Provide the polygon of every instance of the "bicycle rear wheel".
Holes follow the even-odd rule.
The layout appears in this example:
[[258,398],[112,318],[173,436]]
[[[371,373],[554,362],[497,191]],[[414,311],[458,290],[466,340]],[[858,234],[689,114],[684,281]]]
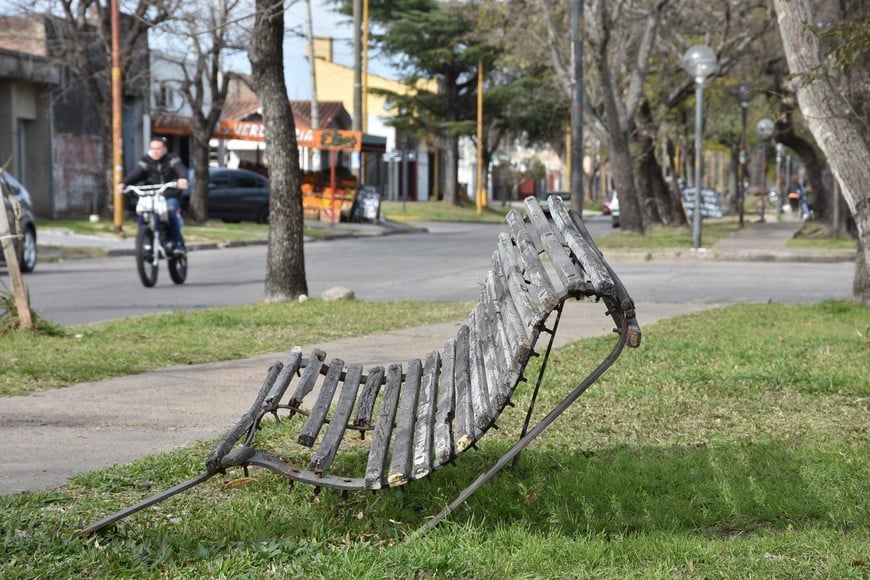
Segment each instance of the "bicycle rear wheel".
[[140,224],[137,232],[136,243],[136,258],[137,270],[142,284],[146,287],[153,287],[156,283],[158,275],[158,262],[155,251],[155,239],[154,232],[150,226]]

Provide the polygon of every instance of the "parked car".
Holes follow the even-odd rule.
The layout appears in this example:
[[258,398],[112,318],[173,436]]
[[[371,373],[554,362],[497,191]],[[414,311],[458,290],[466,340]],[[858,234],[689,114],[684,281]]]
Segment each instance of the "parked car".
[[618,195],[616,191],[614,191],[611,198],[609,206],[612,223],[612,227],[615,228],[620,227],[620,211],[619,204]]
[[[253,221],[259,223],[268,223],[269,209],[269,180],[260,174],[244,169],[237,169],[210,167],[207,200],[207,213],[209,219],[220,219],[226,222]],[[181,207],[184,211],[189,205],[189,197],[193,187],[193,173],[191,169],[188,189],[182,193]]]
[[[3,189],[3,197],[11,234],[15,235],[19,234],[17,222],[14,215],[12,204],[7,197],[7,193],[20,204],[22,212],[22,226],[21,237],[15,237],[13,241],[21,272],[31,272],[35,269],[37,262],[37,252],[36,227],[32,209],[31,197],[27,189],[8,172],[4,171],[0,175],[0,185]],[[0,262],[5,262],[3,252],[0,252]]]

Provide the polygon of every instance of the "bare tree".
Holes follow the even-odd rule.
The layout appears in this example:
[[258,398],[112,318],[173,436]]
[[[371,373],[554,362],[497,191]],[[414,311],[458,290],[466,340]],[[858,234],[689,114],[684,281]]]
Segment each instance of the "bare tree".
[[[836,53],[826,53],[821,45],[816,18],[816,8],[810,0],[774,0],[783,45],[791,74],[798,79],[797,99],[804,117],[817,143],[824,153],[855,221],[858,232],[858,251],[853,288],[853,301],[864,306],[870,305],[870,198],[867,185],[870,181],[870,153],[866,112],[860,109],[867,104],[869,75],[866,60],[858,58],[856,68],[846,71],[853,55],[838,61]],[[858,34],[863,29],[863,38],[859,38],[850,50],[867,53],[866,13],[862,25],[860,14],[852,13]]]
[[[45,3],[46,12],[53,27],[51,53],[62,58],[72,74],[72,81],[80,85],[97,112],[102,142],[107,191],[113,191],[112,100],[110,76],[111,50],[111,20],[108,1],[92,0],[58,0]],[[121,76],[126,88],[134,87],[147,92],[147,76],[141,73],[147,70],[148,30],[167,20],[177,7],[179,0],[137,0],[121,7],[122,13],[129,16],[121,19],[122,31],[120,45]],[[31,6],[34,12],[39,6]]]
[[210,0],[189,3],[182,5],[165,27],[167,38],[178,43],[180,38],[183,49],[173,52],[161,50],[160,59],[172,64],[177,74],[167,80],[178,88],[191,110],[191,129],[194,142],[193,165],[195,177],[190,202],[191,219],[198,223],[205,221],[207,214],[207,201],[209,146],[216,124],[221,118],[228,91],[229,83],[236,73],[224,71],[224,58],[228,52],[240,50],[246,45],[248,35],[238,24],[251,12],[245,9],[245,0]]
[[284,9],[282,0],[256,0],[256,16],[248,54],[252,67],[254,89],[261,103],[266,142],[265,151],[269,161],[270,179],[270,226],[265,287],[265,300],[270,301],[289,301],[307,293],[303,246],[303,219],[299,154],[295,133],[295,124],[287,93],[283,68]]

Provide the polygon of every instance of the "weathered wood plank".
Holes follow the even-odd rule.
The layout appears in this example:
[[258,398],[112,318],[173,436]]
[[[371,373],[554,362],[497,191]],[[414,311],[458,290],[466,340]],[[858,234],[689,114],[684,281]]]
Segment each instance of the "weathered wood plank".
[[478,304],[472,311],[469,317],[469,360],[470,392],[475,424],[479,430],[483,431],[488,428],[493,418],[482,351],[484,338],[480,335],[480,330],[478,322],[480,315],[480,305]]
[[454,437],[457,453],[465,451],[475,440],[474,416],[472,412],[469,382],[469,330],[467,325],[463,325],[458,331],[455,348],[454,371],[454,384],[456,396],[454,427]]
[[205,460],[207,472],[212,473],[222,470],[221,461],[232,449],[239,440],[254,423],[260,415],[263,402],[271,389],[275,381],[283,368],[283,363],[277,362],[269,368],[266,378],[261,385],[254,403],[248,411],[244,413],[236,424],[210,452]]
[[367,375],[365,385],[359,399],[356,417],[356,425],[362,427],[367,427],[371,425],[371,419],[378,392],[384,381],[384,367],[377,366],[370,369]]
[[566,210],[561,198],[552,196],[549,203],[552,217],[557,229],[588,276],[595,292],[599,294],[612,296],[614,292],[614,282],[591,238],[587,238],[576,226]]
[[[614,283],[614,299],[620,310],[628,319],[628,327],[629,325],[627,345],[633,348],[637,347],[641,344],[642,335],[640,327],[636,318],[635,305],[633,300],[619,277],[610,265],[603,259],[603,255],[592,240],[592,248],[601,258]],[[574,224],[586,239],[592,239],[580,215],[575,210],[570,210],[569,214]],[[614,309],[608,304],[610,311]]]
[[263,410],[269,412],[274,411],[278,406],[286,390],[300,367],[302,356],[300,347],[294,347],[288,357],[288,359],[263,402]]
[[331,362],[317,399],[297,439],[299,444],[309,447],[313,445],[321,429],[334,396],[344,365],[344,360],[335,357]]
[[560,278],[568,293],[573,295],[585,289],[585,277],[579,267],[572,261],[552,227],[552,222],[548,219],[536,199],[530,197],[525,200],[524,205],[531,223],[537,231],[541,241],[550,261]]
[[393,429],[399,395],[402,383],[402,366],[398,364],[391,364],[387,371],[385,386],[381,400],[378,418],[374,426],[374,430],[367,463],[365,479],[366,487],[370,489],[380,489],[388,456],[389,444]]
[[455,397],[454,378],[455,339],[449,339],[444,347],[438,393],[438,400],[435,418],[434,439],[434,457],[433,469],[436,469],[452,460],[455,454],[451,426],[454,416]]
[[556,289],[539,256],[539,252],[531,238],[524,222],[517,212],[513,211],[507,215],[507,220],[518,251],[524,278],[530,282],[530,294],[541,311],[548,312],[555,308],[562,296],[557,295]]
[[[510,396],[514,384],[513,380],[508,385],[511,375],[511,350],[498,314],[496,305],[491,301],[489,289],[485,287],[482,293],[480,302],[484,316],[481,320],[481,333],[485,338],[483,353],[485,366],[489,379],[491,405],[496,416],[501,412]],[[491,284],[491,276],[487,277],[486,285]]]
[[493,260],[493,267],[490,272],[493,281],[492,285],[487,287],[491,294],[494,302],[498,305],[511,348],[512,359],[524,366],[530,355],[532,338],[533,327],[526,327],[520,314],[507,288],[507,282],[496,255]]
[[413,440],[417,406],[421,384],[422,364],[418,358],[409,362],[404,386],[401,395],[396,420],[396,427],[392,449],[392,454],[388,478],[388,483],[390,487],[401,485],[407,482],[411,471],[413,456]]
[[309,469],[319,474],[327,470],[331,465],[342,440],[355,403],[362,376],[362,365],[350,365],[347,370],[335,411],[328,426],[322,442],[310,461]]
[[304,371],[289,402],[289,406],[299,406],[306,395],[311,392],[320,374],[326,354],[325,352],[319,349],[313,349],[311,356],[307,359],[307,363]]
[[493,254],[493,264],[504,273],[507,287],[518,312],[520,313],[524,326],[531,328],[535,326],[544,318],[544,314],[531,297],[526,282],[518,265],[514,246],[508,234],[502,233],[499,237],[497,252]]
[[439,351],[432,351],[427,356],[424,366],[415,425],[413,466],[412,473],[413,479],[418,479],[426,476],[433,468],[433,449],[434,425],[436,414],[436,402],[441,364],[441,359]]

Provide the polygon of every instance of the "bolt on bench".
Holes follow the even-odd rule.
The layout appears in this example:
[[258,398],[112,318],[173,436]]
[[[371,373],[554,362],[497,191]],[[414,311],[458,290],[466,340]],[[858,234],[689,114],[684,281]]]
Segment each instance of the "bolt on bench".
[[[577,212],[567,210],[559,197],[550,197],[547,210],[531,197],[524,202],[524,216],[514,209],[506,215],[508,231],[500,233],[479,301],[455,337],[447,341],[442,351],[432,351],[423,359],[367,369],[335,357],[327,363],[324,351],[315,348],[306,358],[300,349],[293,349],[286,362],[273,364],[251,407],[208,455],[203,474],[83,528],[78,535],[91,534],[123,518],[192,487],[229,468],[254,466],[268,469],[291,480],[316,486],[344,490],[371,490],[399,486],[428,475],[451,462],[477,442],[494,424],[520,382],[541,335],[549,335],[522,434],[511,449],[426,525],[430,529],[490,479],[525,448],[615,362],[625,346],[638,347],[642,338],[631,297],[594,243]],[[609,355],[531,430],[528,425],[565,303],[568,299],[599,299],[614,323],[618,337]],[[262,421],[271,415],[278,421],[281,414],[301,421],[297,444],[311,449],[306,465],[295,465],[257,447],[257,435]],[[368,442],[367,462],[357,473],[334,473],[334,461],[343,447],[359,450],[359,437],[348,437],[350,431]],[[315,401],[307,409],[302,401],[311,399]]]

